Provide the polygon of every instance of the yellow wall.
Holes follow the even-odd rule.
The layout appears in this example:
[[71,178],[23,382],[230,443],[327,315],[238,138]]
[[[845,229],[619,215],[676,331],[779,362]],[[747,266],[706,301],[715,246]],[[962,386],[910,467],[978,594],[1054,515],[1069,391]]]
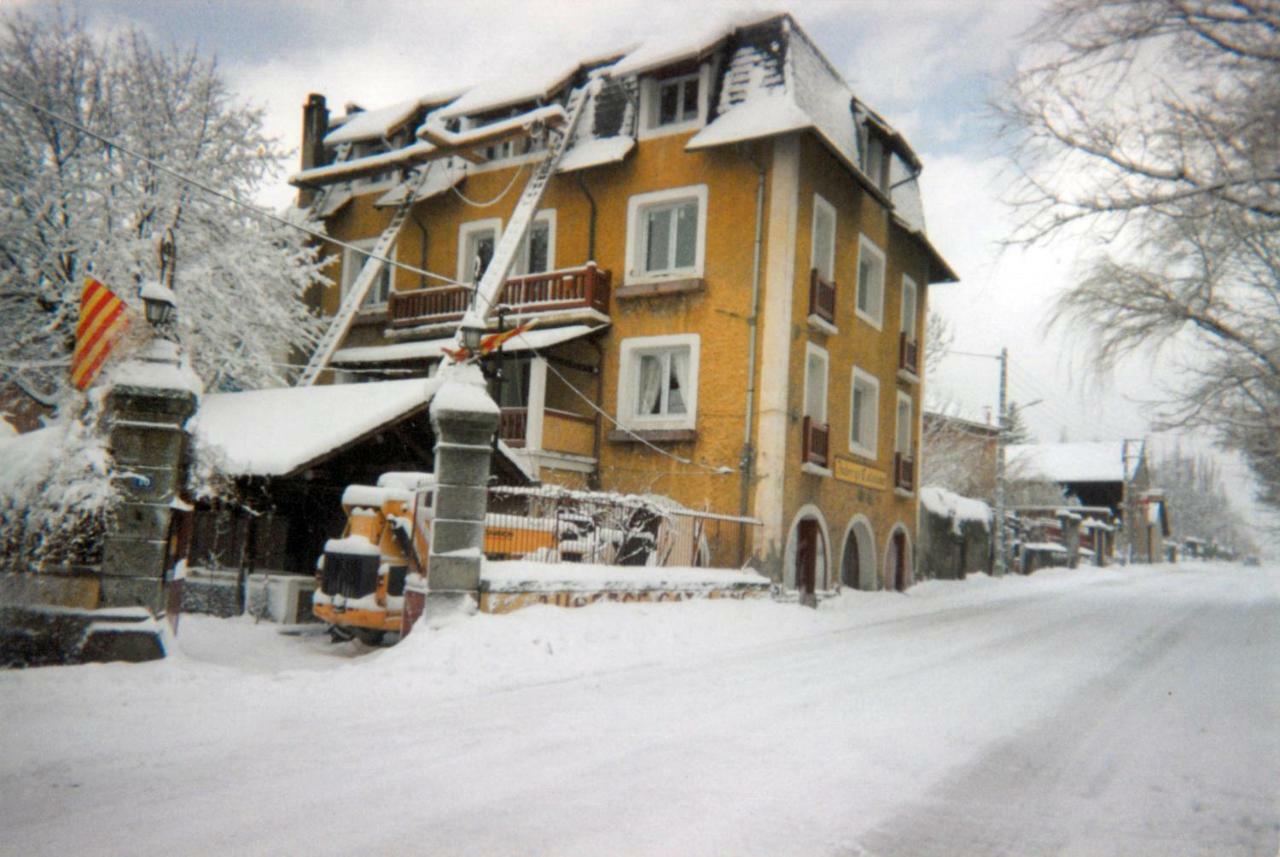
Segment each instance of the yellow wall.
[[[795,242],[794,298],[789,351],[785,358],[760,352],[757,379],[766,359],[786,359],[790,366],[782,516],[788,531],[798,509],[811,502],[822,510],[830,536],[831,575],[820,587],[836,584],[845,529],[854,514],[864,513],[874,526],[876,562],[881,566],[892,526],[902,524],[915,544],[915,498],[896,498],[891,485],[897,389],[909,391],[914,401],[913,434],[917,450],[921,384],[904,384],[897,379],[901,274],[906,271],[918,282],[917,341],[922,341],[927,273],[926,259],[902,231],[891,227],[885,210],[811,134],[800,140],[800,181]],[[612,272],[614,291],[624,284],[628,199],[635,194],[699,184],[707,185],[705,289],[689,294],[610,301],[611,328],[600,341],[605,354],[600,405],[609,415],[616,412],[621,339],[694,332],[700,335],[696,442],[662,444],[664,451],[695,463],[685,464],[636,443],[601,441],[601,487],[612,491],[665,494],[689,506],[733,515],[739,511],[739,465],[746,409],[747,361],[758,174],[755,162],[769,169],[774,145],[764,141],[742,154],[731,148],[687,153],[687,133],[641,141],[624,162],[553,179],[540,208],[556,210],[555,267],[579,266],[588,260],[589,202],[578,182],[583,181],[597,204],[595,261]],[[505,227],[531,167],[512,183],[513,167],[470,175],[460,188],[472,200],[490,200],[512,185],[504,197],[485,208],[472,207],[451,191],[419,204],[399,238],[397,259],[452,277],[457,273],[459,227],[469,221],[500,216]],[[800,458],[806,341],[825,346],[829,356],[828,403],[832,453],[885,472],[890,488],[874,492],[830,477],[802,473]],[[816,190],[837,208],[837,336],[816,332],[807,324],[813,195]],[[878,457],[873,461],[858,459],[849,451],[850,367],[854,363],[880,378]],[[887,255],[882,332],[854,317],[858,232],[866,233]],[[329,222],[334,236],[349,240],[376,236],[391,216],[391,209],[374,209],[371,202],[386,189],[356,199]],[[558,378],[548,378],[549,406],[587,414],[586,405],[567,395]],[[419,276],[399,269],[393,282],[396,290],[419,288]],[[596,394],[595,381],[580,373],[565,373],[589,397]],[[363,345],[379,338],[380,323],[349,338]],[[573,345],[574,359],[594,363],[590,347]],[[325,297],[325,312],[336,312],[338,288],[333,286]],[[774,214],[766,175],[765,221]],[[762,276],[771,254],[782,249],[765,246],[761,260]],[[564,481],[578,486],[582,475],[564,473]],[[338,264],[327,270],[336,283],[342,279]],[[543,471],[547,481],[559,481],[555,471]],[[728,475],[711,472],[720,466],[733,469]],[[426,253],[419,224],[426,227]]]

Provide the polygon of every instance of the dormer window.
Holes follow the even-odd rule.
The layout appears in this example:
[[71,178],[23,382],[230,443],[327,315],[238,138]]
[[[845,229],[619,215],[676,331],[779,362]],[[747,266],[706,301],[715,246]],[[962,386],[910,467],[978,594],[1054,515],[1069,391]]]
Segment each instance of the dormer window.
[[692,74],[658,82],[657,114],[654,126],[661,126],[696,121],[699,113],[699,75]]
[[709,68],[705,66],[694,69],[686,65],[682,73],[643,78],[641,82],[641,137],[650,137],[696,129],[705,122],[708,84],[707,76]]

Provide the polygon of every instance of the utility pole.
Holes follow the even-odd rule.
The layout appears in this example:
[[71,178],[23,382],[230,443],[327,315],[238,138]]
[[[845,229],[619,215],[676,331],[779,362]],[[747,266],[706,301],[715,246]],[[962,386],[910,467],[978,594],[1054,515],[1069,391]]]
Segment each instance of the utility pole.
[[1006,403],[1008,358],[1007,347],[1002,347],[999,357],[1000,371],[998,401],[998,426],[994,517],[995,517],[994,575],[998,577],[1006,574],[1005,475],[1006,440],[1007,430],[1007,407]]

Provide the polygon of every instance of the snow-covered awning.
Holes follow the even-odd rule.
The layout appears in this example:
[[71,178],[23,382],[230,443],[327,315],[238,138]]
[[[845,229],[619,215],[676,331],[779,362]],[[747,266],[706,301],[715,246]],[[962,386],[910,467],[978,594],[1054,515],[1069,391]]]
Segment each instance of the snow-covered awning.
[[[457,186],[467,175],[465,168],[457,166],[451,161],[436,161],[428,168],[432,171],[419,186],[414,194],[414,201],[421,201],[441,194]],[[408,181],[402,182],[378,198],[374,203],[375,207],[397,206],[402,203],[414,179]]]
[[197,418],[196,433],[199,443],[215,448],[220,458],[218,467],[229,476],[281,476],[291,474],[391,424],[426,409],[439,383],[434,379],[412,379],[385,382],[281,388],[204,395]]
[[[357,365],[380,364],[407,361],[437,359],[443,356],[443,349],[456,347],[454,337],[433,340],[341,349],[334,353],[332,362],[341,365]],[[562,327],[530,330],[512,338],[502,345],[501,351],[505,353],[539,350],[582,337],[600,330],[602,326],[571,325]]]
[[623,161],[636,145],[635,140],[629,136],[616,136],[612,137],[588,139],[577,143],[564,154],[557,169],[558,174]]

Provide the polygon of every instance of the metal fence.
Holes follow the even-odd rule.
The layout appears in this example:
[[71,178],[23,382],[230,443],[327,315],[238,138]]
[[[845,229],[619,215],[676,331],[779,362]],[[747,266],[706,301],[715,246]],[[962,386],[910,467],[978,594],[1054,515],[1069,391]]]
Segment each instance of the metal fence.
[[486,525],[485,552],[489,559],[528,559],[543,562],[575,562],[622,566],[681,566],[741,568],[750,553],[754,528],[761,526],[759,520],[672,507],[658,498],[567,490],[542,486],[530,488],[490,487]]

